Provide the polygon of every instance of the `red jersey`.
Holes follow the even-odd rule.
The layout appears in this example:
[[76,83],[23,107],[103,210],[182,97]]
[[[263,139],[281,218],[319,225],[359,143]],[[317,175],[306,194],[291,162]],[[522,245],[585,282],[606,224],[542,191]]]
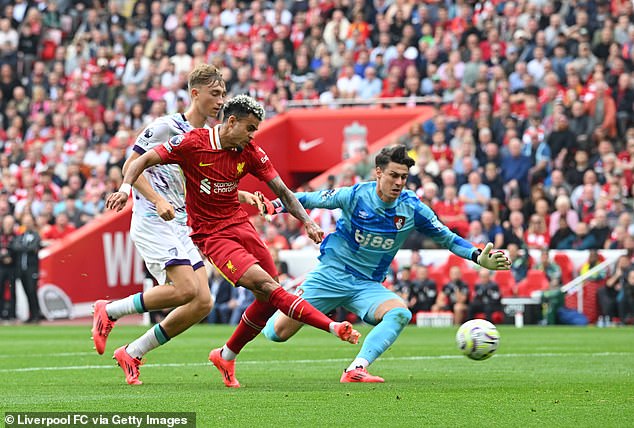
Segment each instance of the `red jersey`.
[[253,143],[247,144],[242,152],[232,149],[222,149],[219,134],[220,124],[211,129],[201,128],[171,138],[168,142],[154,148],[161,158],[163,163],[174,163],[180,166],[186,179],[186,204],[189,225],[193,228],[192,235],[209,235],[230,225],[249,221],[249,214],[241,207],[238,197],[238,186],[240,179],[249,173],[266,183],[279,175],[263,149]]

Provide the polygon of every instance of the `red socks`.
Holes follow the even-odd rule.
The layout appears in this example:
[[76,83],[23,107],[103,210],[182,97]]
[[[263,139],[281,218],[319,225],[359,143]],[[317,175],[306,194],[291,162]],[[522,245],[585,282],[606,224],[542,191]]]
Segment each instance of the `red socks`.
[[270,294],[269,302],[283,313],[291,318],[325,331],[330,332],[329,327],[332,320],[303,299],[299,296],[293,295],[285,291],[282,287],[279,287]]
[[246,344],[255,338],[265,326],[267,321],[275,312],[278,308],[283,313],[294,319],[310,325],[330,333],[329,327],[332,320],[318,310],[299,296],[295,296],[285,291],[282,287],[278,287],[271,294],[268,302],[254,301],[245,311],[236,329],[225,345],[234,353],[238,354]]
[[226,343],[226,346],[237,355],[246,344],[255,338],[265,326],[268,319],[274,314],[277,309],[269,303],[256,300],[245,310],[237,327],[230,338]]

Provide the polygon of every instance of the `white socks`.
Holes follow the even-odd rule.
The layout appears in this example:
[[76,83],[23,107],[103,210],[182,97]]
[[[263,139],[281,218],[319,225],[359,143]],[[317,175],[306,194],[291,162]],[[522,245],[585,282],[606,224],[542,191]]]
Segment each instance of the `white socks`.
[[346,370],[346,371],[350,371],[355,369],[360,366],[364,368],[364,369],[368,367],[370,363],[365,359],[361,358],[356,358],[350,365]]
[[225,360],[230,361],[234,360],[237,356],[237,354],[228,348],[226,344],[222,347],[221,353],[221,357]]
[[135,308],[134,299],[134,294],[125,298],[115,301],[111,302],[106,305],[106,311],[109,317],[116,320],[122,317],[122,316],[131,314],[138,313]]
[[129,355],[135,358],[140,359],[148,352],[156,348],[160,345],[159,341],[156,336],[154,327],[152,327],[141,336],[129,344],[126,349]]
[[333,335],[337,336],[335,329],[335,326],[339,323],[335,322],[331,322],[329,325],[329,330]]

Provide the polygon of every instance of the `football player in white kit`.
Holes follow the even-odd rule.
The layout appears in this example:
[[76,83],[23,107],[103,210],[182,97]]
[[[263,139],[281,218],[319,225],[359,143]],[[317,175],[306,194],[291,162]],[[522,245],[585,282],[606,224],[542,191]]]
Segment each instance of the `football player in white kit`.
[[[144,292],[137,293],[117,301],[98,300],[94,306],[92,336],[97,352],[103,354],[108,336],[116,320],[125,315],[170,308],[176,308],[162,321],[151,328],[143,335],[126,346],[114,350],[114,358],[125,372],[127,384],[142,384],[138,378],[141,359],[147,352],[165,343],[205,317],[213,307],[213,301],[208,287],[207,274],[200,253],[189,236],[185,206],[185,185],[182,173],[177,165],[157,165],[145,171],[136,182],[133,189],[134,203],[131,225],[131,237],[151,273],[160,285]],[[217,116],[223,105],[226,94],[225,84],[217,68],[206,63],[195,67],[189,76],[188,83],[191,103],[186,112],[159,117],[147,126],[137,138],[133,147],[133,153],[124,166],[124,171],[132,160],[156,146],[167,142],[172,137],[206,125],[207,120]],[[261,207],[259,199],[246,192],[241,192],[240,201]],[[130,189],[124,185],[119,191],[129,193]]]

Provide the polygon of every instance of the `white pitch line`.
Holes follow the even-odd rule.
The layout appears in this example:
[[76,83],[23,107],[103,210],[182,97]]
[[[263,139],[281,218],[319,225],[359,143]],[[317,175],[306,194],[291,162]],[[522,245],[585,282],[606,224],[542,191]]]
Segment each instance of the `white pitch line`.
[[[81,356],[94,355],[97,353],[94,351],[92,352],[77,352],[55,353],[29,354],[29,357],[58,357]],[[16,355],[0,354],[0,359],[16,358]]]
[[[543,353],[521,354],[497,354],[493,358],[560,357],[581,356],[598,357],[621,356],[626,356],[634,354],[634,352],[602,352],[598,353]],[[30,367],[7,369],[0,369],[0,373],[14,373],[23,372],[46,371],[84,370],[89,369],[112,369],[117,367],[114,363],[107,365],[62,366],[38,367]],[[322,363],[349,362],[350,358],[339,358],[337,359],[316,359],[294,360],[248,360],[239,362],[240,365],[271,364],[315,364]],[[381,358],[382,361],[416,361],[433,360],[464,359],[465,357],[461,355],[441,355],[439,356],[421,356],[399,357],[389,357]],[[210,365],[209,362],[199,363],[176,363],[144,364],[142,368],[161,367],[193,367]],[[86,353],[75,353],[83,355]]]

